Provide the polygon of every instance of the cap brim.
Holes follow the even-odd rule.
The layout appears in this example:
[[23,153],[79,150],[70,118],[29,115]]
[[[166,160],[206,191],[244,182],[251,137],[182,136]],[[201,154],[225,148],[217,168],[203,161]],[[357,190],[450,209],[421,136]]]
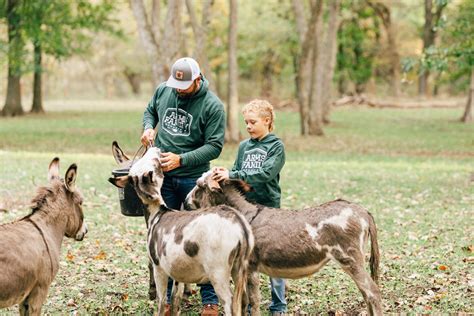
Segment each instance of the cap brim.
[[188,89],[192,84],[193,82],[192,80],[186,81],[179,81],[173,78],[173,76],[170,76],[167,81],[166,84],[166,86],[173,88],[184,90]]

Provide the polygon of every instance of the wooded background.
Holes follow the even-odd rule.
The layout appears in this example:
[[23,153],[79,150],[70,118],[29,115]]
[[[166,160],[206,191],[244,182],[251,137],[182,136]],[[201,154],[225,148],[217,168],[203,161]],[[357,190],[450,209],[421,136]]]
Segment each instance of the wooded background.
[[435,98],[459,95],[467,97],[462,122],[471,121],[474,85],[474,1],[468,0],[268,0],[262,1],[238,0],[193,0],[68,1],[0,0],[0,37],[1,75],[0,94],[5,100],[1,114],[5,116],[22,115],[24,111],[44,112],[43,99],[127,98],[151,96],[155,86],[167,78],[170,66],[178,57],[193,56],[198,60],[213,89],[225,103],[228,117],[228,141],[238,141],[238,104],[257,97],[266,98],[277,106],[291,106],[300,113],[301,135],[324,135],[324,124],[330,124],[330,107],[342,97],[351,96],[348,101],[360,100],[377,105],[371,96],[400,98],[412,97]]

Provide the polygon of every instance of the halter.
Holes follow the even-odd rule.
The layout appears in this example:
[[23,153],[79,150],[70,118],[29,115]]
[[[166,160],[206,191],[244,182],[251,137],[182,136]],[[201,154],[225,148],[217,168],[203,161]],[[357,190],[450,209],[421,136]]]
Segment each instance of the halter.
[[50,261],[51,273],[52,278],[54,273],[53,268],[53,262],[50,251],[49,246],[46,240],[43,232],[39,226],[30,218],[29,217],[25,219],[32,223],[34,227],[38,230],[42,238],[47,250]]

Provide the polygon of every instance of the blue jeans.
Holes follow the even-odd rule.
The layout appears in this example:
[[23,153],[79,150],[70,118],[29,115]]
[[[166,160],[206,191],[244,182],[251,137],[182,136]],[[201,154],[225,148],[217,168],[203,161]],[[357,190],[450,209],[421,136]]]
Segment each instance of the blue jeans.
[[[163,184],[161,189],[161,193],[165,203],[170,209],[180,210],[182,205],[183,204],[188,193],[193,189],[196,184],[196,178],[190,178],[171,176],[167,176],[165,175]],[[218,298],[211,284],[207,283],[208,284],[199,284],[202,304],[218,304]],[[170,277],[168,280],[167,297],[168,304],[170,302],[171,293],[173,281]]]
[[277,278],[270,278],[271,290],[271,296],[272,300],[270,305],[269,308],[271,313],[278,312],[286,312],[287,310],[287,303],[285,297],[285,279]]

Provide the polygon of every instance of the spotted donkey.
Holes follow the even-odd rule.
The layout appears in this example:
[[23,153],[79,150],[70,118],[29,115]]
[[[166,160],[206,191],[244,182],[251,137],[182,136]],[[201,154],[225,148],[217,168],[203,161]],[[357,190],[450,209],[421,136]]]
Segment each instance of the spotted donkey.
[[[157,292],[158,314],[163,316],[164,312],[168,276],[179,282],[188,283],[202,283],[211,282],[223,306],[226,315],[242,315],[242,298],[246,289],[248,260],[252,251],[254,242],[252,231],[246,220],[239,212],[232,208],[224,205],[197,210],[192,212],[171,210],[166,207],[160,192],[163,181],[163,173],[159,162],[160,152],[159,148],[151,147],[131,168],[128,176],[113,178],[108,179],[111,183],[119,187],[123,187],[130,182],[149,211],[148,234],[148,251],[149,257],[153,264],[153,269]],[[230,281],[231,275],[235,286],[234,295],[232,296]],[[172,308],[173,312],[177,312],[180,304],[176,303]]]
[[[197,181],[197,185],[189,194],[187,198],[188,207],[193,208],[207,207],[224,204],[238,209],[250,223],[255,237],[255,247],[250,259],[248,292],[253,315],[259,315],[259,280],[257,272],[261,272],[273,277],[296,279],[309,276],[321,269],[329,260],[334,260],[354,281],[364,297],[370,315],[382,315],[381,295],[377,285],[378,280],[379,253],[375,223],[372,215],[359,205],[343,200],[336,200],[318,206],[297,210],[275,209],[247,202],[242,194],[251,189],[249,185],[240,180],[226,180],[219,183],[212,179],[212,172],[207,172]],[[369,236],[371,240],[371,255],[370,260],[371,278],[364,268],[364,252]]]

